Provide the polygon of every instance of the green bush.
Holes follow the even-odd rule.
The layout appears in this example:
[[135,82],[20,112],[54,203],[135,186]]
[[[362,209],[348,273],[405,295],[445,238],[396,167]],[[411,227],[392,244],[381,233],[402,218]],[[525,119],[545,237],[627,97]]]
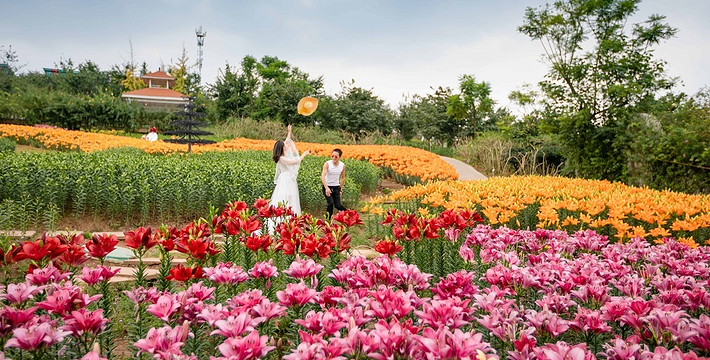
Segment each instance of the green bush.
[[0,138],[0,152],[14,152],[15,150],[16,145],[15,141],[9,138]]
[[[175,222],[202,216],[213,206],[220,208],[229,201],[240,200],[251,202],[258,198],[270,198],[274,185],[275,166],[268,151],[233,151],[171,156],[151,155],[131,147],[91,153],[66,152],[32,153],[0,153],[0,199],[56,206],[63,215],[95,215],[121,221],[145,223],[148,219],[163,222]],[[321,192],[320,177],[322,165],[327,159],[322,157],[307,157],[301,167],[298,180],[303,210],[314,212],[326,208]],[[346,180],[343,201],[351,209],[357,205],[362,188],[371,189],[377,182],[378,168],[368,163],[346,160],[346,165],[352,170]]]
[[137,104],[124,102],[121,98],[105,93],[99,93],[92,96],[72,94],[59,91],[50,91],[43,89],[32,89],[13,93],[0,93],[0,120],[26,125],[45,124],[52,125],[72,130],[86,130],[113,129],[131,131],[153,125],[164,129],[172,118],[172,114],[163,112],[153,112],[145,110]]

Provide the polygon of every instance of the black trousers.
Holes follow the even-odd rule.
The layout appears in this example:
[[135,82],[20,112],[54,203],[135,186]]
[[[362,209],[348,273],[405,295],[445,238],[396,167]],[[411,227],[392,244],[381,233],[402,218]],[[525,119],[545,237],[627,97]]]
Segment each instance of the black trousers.
[[341,211],[347,210],[342,204],[341,201],[341,186],[328,186],[331,192],[331,196],[327,196],[325,192],[325,187],[322,187],[323,194],[327,202],[327,210],[329,219],[332,217],[334,209],[335,208]]

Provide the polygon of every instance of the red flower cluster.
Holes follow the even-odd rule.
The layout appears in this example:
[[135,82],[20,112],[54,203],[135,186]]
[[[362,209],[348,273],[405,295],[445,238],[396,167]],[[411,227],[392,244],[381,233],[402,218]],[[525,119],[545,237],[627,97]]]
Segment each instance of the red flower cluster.
[[119,241],[116,235],[100,234],[93,234],[92,238],[86,243],[86,247],[90,255],[97,258],[103,258],[107,255],[114,250]]
[[187,254],[193,258],[199,260],[203,260],[207,255],[212,256],[218,254],[220,251],[216,249],[214,243],[211,238],[210,230],[206,223],[200,222],[198,223],[192,222],[180,231],[177,239],[176,248],[177,251]]
[[354,210],[344,210],[346,211],[341,211],[336,214],[333,218],[334,220],[339,222],[348,227],[356,225],[362,225],[363,223],[360,217],[358,212]]
[[391,256],[403,249],[395,241],[419,241],[423,238],[430,239],[440,238],[441,234],[441,230],[452,229],[457,231],[457,235],[462,230],[474,227],[483,220],[477,212],[471,212],[467,210],[460,210],[456,211],[448,209],[439,214],[437,217],[427,219],[417,214],[409,214],[395,209],[391,209],[386,212],[385,217],[381,224],[387,226],[391,227],[394,240],[381,240],[376,245],[375,250],[383,254],[387,254]]
[[174,268],[170,270],[170,275],[166,276],[165,279],[171,281],[180,281],[185,282],[191,279],[199,279],[204,277],[203,269],[199,266],[190,267],[186,267],[180,264]]
[[140,250],[138,249],[148,250],[158,244],[159,239],[154,236],[150,227],[147,228],[143,227],[139,227],[138,229],[127,232],[124,232],[126,246],[133,249]]

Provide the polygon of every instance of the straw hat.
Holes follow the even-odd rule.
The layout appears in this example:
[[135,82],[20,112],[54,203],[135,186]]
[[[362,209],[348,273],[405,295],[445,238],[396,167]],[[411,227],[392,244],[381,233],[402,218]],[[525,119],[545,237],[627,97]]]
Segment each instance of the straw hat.
[[311,115],[316,109],[318,105],[318,99],[311,97],[303,97],[299,102],[297,108],[297,112],[302,115],[307,116]]

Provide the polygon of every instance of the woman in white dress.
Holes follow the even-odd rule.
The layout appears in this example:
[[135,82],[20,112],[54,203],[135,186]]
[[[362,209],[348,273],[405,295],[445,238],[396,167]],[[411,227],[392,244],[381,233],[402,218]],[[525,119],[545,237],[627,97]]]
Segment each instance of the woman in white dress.
[[287,207],[291,207],[293,212],[297,215],[301,215],[301,210],[299,192],[297,182],[297,178],[298,172],[301,162],[305,156],[309,154],[309,150],[306,150],[303,154],[299,156],[296,146],[291,137],[291,124],[288,127],[288,134],[285,141],[277,141],[274,146],[273,153],[273,160],[276,162],[275,187],[269,204],[275,206],[282,205]]

